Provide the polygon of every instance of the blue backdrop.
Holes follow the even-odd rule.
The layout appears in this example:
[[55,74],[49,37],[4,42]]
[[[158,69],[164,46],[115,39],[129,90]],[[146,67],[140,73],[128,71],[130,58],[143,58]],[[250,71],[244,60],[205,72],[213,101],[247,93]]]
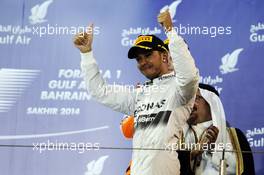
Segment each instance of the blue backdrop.
[[[78,50],[73,46],[72,39],[75,34],[91,22],[95,24],[94,54],[101,69],[102,74],[109,83],[114,83],[134,85],[145,80],[136,67],[135,60],[127,60],[127,52],[133,41],[139,34],[153,33],[165,40],[165,35],[156,21],[156,17],[161,9],[167,5],[170,9],[176,29],[186,40],[197,65],[200,70],[201,82],[213,85],[219,90],[225,108],[227,119],[232,125],[241,129],[246,135],[253,150],[260,151],[264,148],[264,117],[262,98],[264,98],[264,79],[262,71],[264,63],[263,57],[264,35],[264,2],[260,0],[202,0],[198,1],[184,0],[166,0],[162,1],[140,0],[127,1],[121,0],[112,1],[102,0],[93,1],[89,0],[64,1],[60,0],[0,0],[0,144],[5,146],[0,146],[0,164],[1,174],[7,175],[60,174],[70,175],[83,174],[88,175],[123,174],[131,157],[131,150],[109,149],[98,149],[98,147],[131,147],[131,141],[125,140],[120,132],[119,125],[123,115],[101,105],[90,99],[89,93],[85,91],[79,69],[80,57]],[[260,175],[264,174],[264,154],[254,154],[256,172]],[[10,145],[21,145],[14,148]]]

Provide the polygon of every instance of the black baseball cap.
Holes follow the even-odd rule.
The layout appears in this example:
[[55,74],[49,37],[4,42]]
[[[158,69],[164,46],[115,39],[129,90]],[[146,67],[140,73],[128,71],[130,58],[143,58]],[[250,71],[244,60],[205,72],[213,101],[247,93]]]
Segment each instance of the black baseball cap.
[[168,48],[167,50],[166,46],[163,41],[156,36],[154,35],[139,35],[135,41],[134,45],[129,49],[128,54],[128,58],[132,59],[137,57],[138,53],[143,50],[150,51],[154,50],[163,51],[167,51],[168,53]]
[[[165,45],[165,46],[167,49],[168,51],[169,49],[169,45],[168,47],[169,43],[169,39],[167,37],[167,39],[163,41]],[[186,40],[183,41],[187,44],[188,50],[190,50],[187,42],[186,41]]]
[[163,42],[167,50],[169,50],[168,44],[169,46],[169,39],[168,38],[163,41]]

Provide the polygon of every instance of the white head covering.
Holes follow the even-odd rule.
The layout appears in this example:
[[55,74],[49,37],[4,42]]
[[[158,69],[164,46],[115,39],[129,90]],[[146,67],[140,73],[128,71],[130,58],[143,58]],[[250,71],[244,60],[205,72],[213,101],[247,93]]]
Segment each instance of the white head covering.
[[[210,107],[213,125],[217,127],[219,131],[216,141],[216,146],[221,143],[223,146],[220,148],[225,148],[227,141],[227,137],[226,122],[225,113],[220,98],[214,93],[210,91],[205,89],[199,88],[200,90],[201,96],[206,100]],[[218,149],[216,153],[215,151],[212,156],[212,161],[214,165],[219,166],[220,161],[222,157],[222,150],[221,153]]]

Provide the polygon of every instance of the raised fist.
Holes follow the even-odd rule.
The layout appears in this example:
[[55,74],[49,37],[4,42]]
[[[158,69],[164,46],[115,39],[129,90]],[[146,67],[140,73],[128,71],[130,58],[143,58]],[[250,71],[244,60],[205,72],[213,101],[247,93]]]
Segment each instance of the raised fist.
[[75,36],[73,40],[74,44],[80,51],[80,52],[85,53],[90,52],[92,49],[93,33],[93,24],[92,24],[88,26],[88,29],[92,29],[88,31],[90,32],[85,32],[79,33],[76,35]]
[[173,27],[172,19],[168,10],[167,11],[160,13],[157,18],[158,22],[164,27],[166,32],[169,31],[171,31]]

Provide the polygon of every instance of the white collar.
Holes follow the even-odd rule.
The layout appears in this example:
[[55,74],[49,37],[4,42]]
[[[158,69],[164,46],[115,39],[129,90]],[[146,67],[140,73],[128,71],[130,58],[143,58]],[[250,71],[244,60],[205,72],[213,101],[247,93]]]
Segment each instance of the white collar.
[[206,129],[213,124],[213,121],[211,120],[208,121],[200,123],[199,122],[196,126],[200,128]]

